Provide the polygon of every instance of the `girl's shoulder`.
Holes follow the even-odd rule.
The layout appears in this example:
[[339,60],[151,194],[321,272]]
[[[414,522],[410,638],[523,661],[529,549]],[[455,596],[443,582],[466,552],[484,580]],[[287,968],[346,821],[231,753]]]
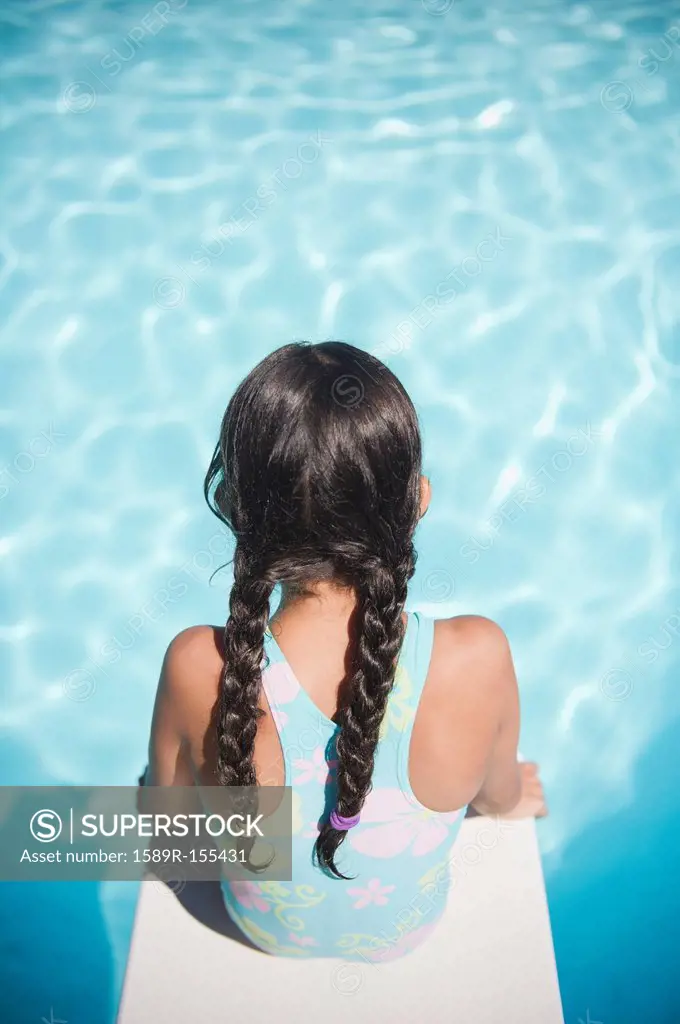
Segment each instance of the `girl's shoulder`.
[[202,704],[209,696],[214,699],[224,667],[223,648],[222,639],[224,630],[215,626],[205,625],[197,625],[185,629],[175,636],[167,648],[163,662],[160,684],[174,700],[182,703],[195,701],[197,697]]
[[216,667],[223,662],[223,638],[224,628],[210,625],[196,625],[184,629],[174,637],[167,649],[165,656],[166,661],[182,668],[187,668],[198,661],[203,668],[211,664]]
[[462,615],[434,621],[434,639],[429,673],[448,687],[453,686],[482,691],[484,696],[498,700],[516,684],[509,642],[503,629],[491,619],[477,615]]
[[454,617],[434,620],[435,628],[435,636],[439,637],[441,642],[448,645],[456,652],[479,656],[498,654],[509,651],[509,644],[505,633],[498,623],[482,615],[460,615]]

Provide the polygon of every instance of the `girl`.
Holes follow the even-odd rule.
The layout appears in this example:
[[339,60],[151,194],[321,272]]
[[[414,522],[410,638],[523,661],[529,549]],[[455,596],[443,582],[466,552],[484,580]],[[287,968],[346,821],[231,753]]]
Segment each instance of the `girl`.
[[[451,848],[469,805],[481,814],[543,815],[546,811],[535,765],[518,764],[519,707],[516,681],[507,640],[499,627],[483,617],[467,616],[438,620],[404,610],[415,565],[414,532],[430,501],[430,483],[421,473],[421,442],[415,408],[395,375],[375,357],[342,342],[285,345],[265,358],[241,383],[229,404],[205,483],[206,500],[235,536],[230,614],[225,628],[201,626],[184,631],[171,643],[165,658],[154,711],[147,783],[153,785],[285,785],[293,788],[293,882],[287,884],[255,881],[223,883],[224,901],[233,920],[256,946],[273,954],[379,960],[397,958],[417,946],[434,928],[445,906]],[[270,599],[277,584],[283,594],[275,614],[270,617]]]

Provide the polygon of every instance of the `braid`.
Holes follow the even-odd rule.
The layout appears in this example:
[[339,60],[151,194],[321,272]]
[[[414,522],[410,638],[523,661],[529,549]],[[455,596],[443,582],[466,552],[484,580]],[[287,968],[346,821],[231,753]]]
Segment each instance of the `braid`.
[[[317,584],[337,585],[356,594],[352,656],[337,715],[337,813],[345,818],[359,814],[370,791],[379,736],[394,678],[404,631],[402,616],[415,559],[412,541],[421,512],[421,438],[416,410],[398,378],[373,355],[341,342],[331,341],[317,345],[290,343],[269,354],[243,380],[229,402],[203,488],[210,508],[237,538],[229,616],[224,633],[224,668],[216,710],[217,780],[221,785],[252,790],[257,784],[254,751],[260,711],[265,636],[274,584],[290,594],[312,592]],[[322,826],[314,851],[322,869],[342,878],[333,859],[346,834],[327,823]]]
[[261,688],[261,666],[264,653],[264,635],[269,615],[269,602],[273,587],[258,574],[258,567],[241,544],[237,544],[234,556],[234,581],[230,596],[230,615],[224,631],[225,668],[221,683],[218,711],[217,733],[218,749],[218,776],[220,784],[227,786],[255,786],[257,781],[253,762],[254,746],[258,720],[263,713],[259,705]]
[[[340,731],[336,745],[338,762],[336,811],[344,818],[359,814],[370,790],[377,744],[390,693],[394,683],[397,659],[403,639],[404,629],[402,616],[407,594],[407,584],[415,568],[415,554],[410,544],[397,569],[390,570],[379,562],[364,563],[362,575],[356,584],[357,598],[357,644],[348,698],[339,715]],[[328,822],[322,826],[315,848],[319,864],[337,877],[346,878],[335,866],[334,855],[347,833],[336,829]]]

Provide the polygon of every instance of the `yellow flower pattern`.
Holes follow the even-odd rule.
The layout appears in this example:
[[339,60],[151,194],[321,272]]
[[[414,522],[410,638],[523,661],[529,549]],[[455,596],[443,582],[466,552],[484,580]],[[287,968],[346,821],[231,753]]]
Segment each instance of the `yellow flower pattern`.
[[434,928],[437,921],[423,923],[423,916],[418,912],[403,912],[398,923],[395,922],[395,930],[393,934],[382,934],[378,936],[361,933],[346,933],[341,936],[336,945],[339,954],[347,958],[359,958],[375,961],[389,961],[415,949]]
[[449,859],[445,859],[436,864],[419,879],[418,884],[420,891],[430,902],[444,902],[452,885]]
[[276,916],[282,924],[292,931],[304,931],[304,919],[291,911],[306,910],[316,906],[326,898],[326,893],[319,893],[310,885],[299,885],[291,887],[278,882],[264,882],[259,884],[263,898],[272,905]]
[[305,956],[304,949],[294,946],[285,945],[279,942],[276,937],[243,915],[235,915],[239,924],[245,934],[258,946],[268,952],[278,955]]
[[414,716],[413,698],[413,686],[411,678],[407,670],[402,666],[397,666],[394,685],[380,731],[379,739],[383,740],[391,730],[403,733],[413,720]]

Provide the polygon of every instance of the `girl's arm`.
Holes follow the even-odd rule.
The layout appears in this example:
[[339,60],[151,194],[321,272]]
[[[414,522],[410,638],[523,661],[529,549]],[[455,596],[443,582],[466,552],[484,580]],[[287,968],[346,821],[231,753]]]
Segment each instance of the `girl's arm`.
[[191,638],[186,635],[192,631],[186,631],[174,639],[167,651],[163,662],[154,707],[149,744],[149,758],[143,784],[149,786],[194,786],[194,780],[186,744],[185,729],[186,702],[185,696],[191,684],[192,669],[190,653]]
[[493,673],[498,704],[498,725],[495,740],[489,755],[483,785],[470,805],[480,814],[509,816],[515,818],[544,816],[547,812],[537,766],[532,763],[519,763],[518,758],[518,747],[520,727],[520,708],[517,681],[509,645],[503,632],[496,626],[492,633],[488,650],[488,670]]

